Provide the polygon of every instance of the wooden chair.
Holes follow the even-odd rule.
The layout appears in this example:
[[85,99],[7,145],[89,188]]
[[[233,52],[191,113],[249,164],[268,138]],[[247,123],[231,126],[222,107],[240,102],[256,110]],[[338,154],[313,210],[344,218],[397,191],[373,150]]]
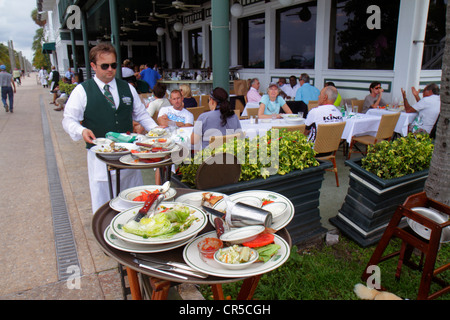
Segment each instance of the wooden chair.
[[359,151],[352,152],[353,147],[357,143],[361,143],[366,145],[366,153],[367,151],[367,146],[375,144],[380,141],[385,140],[390,141],[394,132],[395,127],[399,118],[400,114],[399,112],[391,114],[386,114],[382,115],[380,123],[377,132],[376,136],[367,135],[361,136],[353,136],[349,147],[347,159],[350,159],[352,153],[363,153]]
[[358,106],[358,113],[362,113],[363,108],[364,100],[357,100],[353,99],[352,101],[351,99],[352,107],[353,109],[353,106]]
[[253,116],[258,116],[258,114],[259,108],[247,108],[247,115],[248,117]]
[[315,101],[310,100],[308,103],[308,112],[312,109],[318,106],[318,102],[317,100]]
[[198,106],[202,106],[210,108],[209,107],[209,95],[201,95],[200,98],[200,105]]
[[201,106],[200,96],[198,95],[193,95],[192,97],[196,100],[198,108],[199,107]]
[[199,106],[199,107],[188,108],[186,109],[194,115],[194,121],[198,119],[199,115],[209,110],[210,109],[203,106]]
[[[372,255],[361,277],[365,282],[372,273],[367,270],[369,266],[377,265],[381,262],[399,255],[395,278],[400,279],[401,268],[403,264],[415,270],[420,270],[422,274],[417,297],[418,300],[431,300],[450,292],[450,284],[444,279],[436,276],[450,268],[450,262],[435,268],[436,260],[441,242],[441,237],[447,235],[450,227],[450,220],[443,222],[439,222],[419,212],[419,208],[427,210],[435,210],[446,215],[450,215],[450,207],[427,197],[426,192],[421,192],[408,197],[403,204],[398,206],[377,246]],[[405,218],[410,219],[411,223],[419,229],[419,225],[425,230],[429,231],[429,235],[426,239],[419,235],[410,227],[403,228],[401,223]],[[397,238],[403,241],[400,250],[383,256],[384,252],[392,238]],[[414,249],[421,251],[421,258],[419,264],[410,260]],[[441,289],[430,294],[430,287],[432,281],[440,285]]]
[[[345,122],[337,122],[339,123],[319,124],[317,130],[316,139],[314,145],[314,150],[319,153],[316,155],[316,159],[330,161],[333,163],[333,169],[329,169],[335,173],[336,181],[336,186],[339,187],[338,171],[337,168],[335,156],[340,144],[343,131],[345,127]],[[331,153],[328,155],[320,155],[326,153]]]
[[207,158],[199,167],[196,174],[196,188],[200,190],[207,190],[219,186],[237,183],[239,181],[241,170],[241,166],[237,158],[233,154],[225,153],[219,153]]
[[208,147],[215,148],[216,148],[223,145],[226,142],[235,138],[241,139],[241,138],[245,137],[245,133],[241,131],[236,133],[222,136],[211,136],[210,139]]
[[235,111],[236,109],[240,111],[240,113],[242,113],[244,109],[244,106],[240,99],[236,99],[235,102]]
[[285,126],[273,126],[272,129],[288,129],[286,130],[290,132],[295,131],[299,131],[303,134],[305,130],[306,125],[304,124],[299,124],[301,125]]

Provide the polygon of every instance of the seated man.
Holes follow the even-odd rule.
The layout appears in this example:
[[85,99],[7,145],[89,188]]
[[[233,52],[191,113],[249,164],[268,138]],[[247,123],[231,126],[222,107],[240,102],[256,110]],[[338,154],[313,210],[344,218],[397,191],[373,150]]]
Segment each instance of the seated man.
[[308,74],[304,73],[302,73],[300,77],[300,87],[296,92],[295,97],[295,101],[303,101],[307,106],[310,100],[314,101],[318,100],[319,94],[320,94],[320,90],[310,84],[310,78]]
[[286,84],[282,86],[280,86],[280,88],[285,94],[285,98],[288,99],[293,99],[296,97],[296,93],[300,87],[300,86],[297,81],[297,78],[293,75],[289,77],[289,84]]
[[193,114],[183,107],[183,99],[180,90],[173,90],[170,95],[170,100],[171,106],[161,108],[159,111],[157,121],[160,126],[165,127],[170,127],[170,121],[174,122],[178,127],[189,127],[193,126],[194,122],[194,118]]
[[250,88],[248,92],[247,93],[247,101],[248,103],[253,102],[259,103],[261,99],[261,96],[259,92],[260,84],[258,78],[253,78],[250,82]]
[[308,113],[307,117],[305,121],[305,125],[306,125],[304,134],[309,135],[308,138],[309,141],[315,142],[317,131],[318,124],[341,122],[343,121],[342,115],[340,111],[333,105],[338,95],[338,92],[336,88],[332,86],[327,86],[322,89],[318,98],[318,107],[311,109]]
[[411,106],[407,100],[405,91],[402,88],[401,90],[404,102],[405,110],[408,113],[413,113],[418,112],[418,116],[415,118],[419,121],[414,120],[414,126],[419,126],[416,128],[410,128],[410,131],[415,132],[425,131],[428,133],[430,133],[440,113],[440,103],[439,88],[436,84],[432,83],[424,87],[423,93],[423,97],[424,98],[420,99],[419,92],[412,86],[412,92],[417,102]]

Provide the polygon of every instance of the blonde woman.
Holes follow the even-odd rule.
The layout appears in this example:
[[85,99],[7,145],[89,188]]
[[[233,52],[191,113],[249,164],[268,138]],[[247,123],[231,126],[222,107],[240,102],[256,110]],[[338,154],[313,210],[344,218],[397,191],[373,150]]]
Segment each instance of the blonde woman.
[[185,84],[181,84],[179,88],[183,96],[183,103],[185,108],[188,108],[197,107],[197,101],[192,96],[190,86]]

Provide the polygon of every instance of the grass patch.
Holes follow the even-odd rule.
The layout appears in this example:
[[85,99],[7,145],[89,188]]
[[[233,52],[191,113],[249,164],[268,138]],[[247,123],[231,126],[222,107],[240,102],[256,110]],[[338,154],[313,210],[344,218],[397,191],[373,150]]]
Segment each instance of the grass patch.
[[[359,298],[353,293],[354,284],[361,283],[361,275],[376,246],[361,248],[358,244],[340,235],[340,242],[332,246],[327,246],[323,244],[300,250],[296,247],[292,248],[288,261],[281,267],[262,276],[254,295],[254,300],[355,300]],[[398,261],[398,256],[378,264],[381,270],[381,284],[389,291],[401,297],[413,300],[416,299],[422,273],[403,265],[400,280],[395,280],[395,274]],[[224,296],[233,299],[237,297],[242,281],[223,285]],[[440,266],[450,261],[450,248],[449,244],[443,244],[436,261],[436,266]],[[399,250],[401,242],[397,239],[391,241],[384,254]],[[200,290],[206,299],[212,299],[212,293],[209,286],[203,285]],[[450,270],[441,274],[441,278],[450,283]],[[433,283],[430,292],[434,292],[441,288],[438,284]],[[442,300],[449,300],[450,295],[446,294],[438,298]],[[419,263],[420,255],[414,256],[413,261]]]

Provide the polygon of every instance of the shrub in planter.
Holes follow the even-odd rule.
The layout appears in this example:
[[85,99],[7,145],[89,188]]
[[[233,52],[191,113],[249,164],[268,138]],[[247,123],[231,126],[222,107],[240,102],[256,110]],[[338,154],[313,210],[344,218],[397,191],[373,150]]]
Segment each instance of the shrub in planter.
[[348,192],[344,202],[337,216],[330,219],[331,223],[337,227],[344,233],[364,247],[378,242],[398,205],[403,203],[408,196],[422,191],[428,174],[428,169],[434,147],[431,140],[427,134],[409,135],[390,142],[381,142],[369,148],[367,156],[362,159],[344,161],[350,168],[350,180]]

